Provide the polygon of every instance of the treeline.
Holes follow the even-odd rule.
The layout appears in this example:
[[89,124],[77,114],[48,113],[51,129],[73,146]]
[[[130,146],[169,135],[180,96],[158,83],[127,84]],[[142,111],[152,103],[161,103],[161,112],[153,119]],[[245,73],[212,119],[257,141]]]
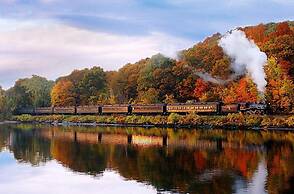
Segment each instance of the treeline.
[[[36,106],[50,106],[93,105],[102,103],[106,104],[123,103],[159,103],[186,102],[190,100],[203,101],[222,101],[226,103],[241,102],[254,102],[262,100],[257,90],[256,86],[248,76],[241,77],[224,85],[219,85],[205,81],[195,74],[195,72],[205,72],[215,77],[223,79],[228,79],[232,73],[230,66],[231,60],[218,45],[218,41],[221,37],[221,34],[217,33],[192,47],[186,50],[180,51],[177,60],[166,57],[160,54],[155,55],[150,58],[143,59],[133,64],[127,64],[117,71],[105,71],[99,67],[94,67],[90,69],[75,70],[69,75],[59,78],[54,82],[45,79],[37,76],[30,78],[18,80],[13,87],[6,91],[0,90],[0,106],[2,112],[10,111],[14,112],[22,108]],[[248,38],[252,39],[268,57],[268,62],[265,67],[268,82],[265,94],[265,100],[271,104],[275,111],[284,112],[294,112],[294,22],[283,22],[279,23],[261,24],[257,26],[253,26],[241,28],[246,34]]]
[[38,76],[34,75],[30,78],[20,79],[16,81],[13,87],[5,91],[0,87],[0,119],[7,117],[12,113],[14,113],[22,108],[51,106],[51,98],[50,93],[54,85],[54,81],[50,81],[45,78]]

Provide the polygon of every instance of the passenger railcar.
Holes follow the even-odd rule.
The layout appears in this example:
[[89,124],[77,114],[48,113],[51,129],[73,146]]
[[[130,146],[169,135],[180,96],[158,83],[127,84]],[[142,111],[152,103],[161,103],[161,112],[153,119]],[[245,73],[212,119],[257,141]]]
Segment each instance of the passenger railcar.
[[88,106],[84,106],[58,107],[46,107],[28,108],[24,108],[18,111],[19,114],[168,114],[172,113],[185,114],[193,113],[202,114],[221,114],[236,113],[240,112],[246,114],[260,114],[271,113],[270,108],[267,104],[263,103],[247,103],[225,104],[221,102],[199,102],[195,103],[185,103],[163,104],[127,104],[105,105]]
[[76,114],[76,108],[75,106],[72,106],[68,107],[54,107],[54,112],[52,113],[57,114]]
[[213,113],[218,114],[220,111],[220,103],[218,102],[210,102],[206,103],[193,103],[189,104],[183,103],[171,104],[167,104],[166,110],[167,108],[167,113],[180,113],[185,114],[194,112],[195,113]]
[[120,104],[116,105],[102,105],[101,108],[101,114],[129,114],[130,112],[130,105],[126,104]]
[[131,105],[131,113],[140,114],[162,114],[166,113],[166,105],[164,104],[135,104]]
[[226,114],[231,113],[235,113],[239,112],[239,106],[240,108],[239,104],[224,104],[226,105],[221,105],[221,113]]
[[55,108],[51,107],[38,107],[36,108],[35,109],[35,114],[39,115],[40,114],[53,114],[53,109]]
[[19,112],[22,114],[31,114],[31,115],[35,114],[35,109],[33,108],[23,108],[18,111]]
[[99,106],[94,105],[92,106],[77,106],[76,109],[76,113],[79,114],[100,114],[101,110],[100,111],[101,107]]

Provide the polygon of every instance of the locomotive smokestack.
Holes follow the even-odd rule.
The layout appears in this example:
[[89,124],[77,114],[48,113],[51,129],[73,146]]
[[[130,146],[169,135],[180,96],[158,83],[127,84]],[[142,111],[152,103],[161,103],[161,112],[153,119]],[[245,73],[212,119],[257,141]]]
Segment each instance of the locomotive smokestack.
[[265,53],[260,51],[257,45],[251,40],[247,39],[245,33],[239,30],[235,30],[223,36],[219,42],[219,46],[223,48],[224,52],[234,61],[231,67],[234,72],[239,75],[243,75],[248,73],[251,78],[256,85],[261,97],[264,96],[265,87],[267,83],[265,79],[264,65],[265,65],[267,61],[267,57]]

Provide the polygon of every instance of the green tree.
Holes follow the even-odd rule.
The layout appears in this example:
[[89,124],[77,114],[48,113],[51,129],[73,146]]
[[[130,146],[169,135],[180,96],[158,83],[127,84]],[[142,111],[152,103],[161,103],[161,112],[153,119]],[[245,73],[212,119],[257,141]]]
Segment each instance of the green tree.
[[11,111],[11,112],[15,113],[18,111],[19,111],[24,108],[28,108],[33,107],[32,94],[22,85],[22,81],[21,80],[17,80],[19,81],[16,81],[14,86],[8,90],[7,90],[6,94],[8,101],[7,101],[9,108]]
[[81,104],[95,104],[100,103],[106,101],[107,97],[107,90],[106,75],[102,68],[98,67],[93,67],[93,68],[86,72],[81,80],[78,85],[80,96]]
[[[159,95],[154,97],[156,99],[161,102],[165,101],[165,96],[173,94],[173,93],[175,89],[175,81],[172,69],[175,64],[175,61],[160,54],[158,54],[151,57],[151,58],[147,63],[145,67],[141,70],[138,80],[138,86],[137,90],[139,94],[140,97],[145,96],[147,95],[144,93],[149,93],[150,89],[154,89],[151,91],[156,91],[153,95]],[[138,99],[141,101],[145,101],[145,99]]]
[[8,100],[5,93],[5,89],[4,91],[0,85],[0,120],[2,120],[8,117],[10,114],[11,113],[8,106]]
[[32,100],[31,98],[34,107],[44,107],[51,106],[51,100],[50,93],[54,84],[54,82],[42,77],[35,75],[34,75],[30,78],[28,78],[19,80],[20,84],[25,88],[27,93],[30,93]]

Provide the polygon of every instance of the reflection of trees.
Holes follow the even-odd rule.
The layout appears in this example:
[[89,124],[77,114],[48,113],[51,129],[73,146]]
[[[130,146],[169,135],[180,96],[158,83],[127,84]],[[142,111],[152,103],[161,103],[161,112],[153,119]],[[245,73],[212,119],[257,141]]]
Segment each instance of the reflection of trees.
[[71,168],[71,169],[79,172],[83,172],[91,174],[98,174],[104,171],[106,167],[107,163],[107,155],[110,151],[107,147],[95,144],[87,144],[79,143],[71,141],[58,139],[54,139],[52,143],[51,151],[53,157],[67,167]]
[[225,172],[213,175],[209,180],[201,181],[196,177],[198,177],[207,170],[217,168],[213,162],[210,162],[211,157],[214,153],[205,152],[196,150],[178,149],[168,149],[151,147],[147,148],[130,147],[126,147],[125,150],[115,150],[115,154],[113,156],[113,166],[118,169],[121,175],[129,179],[135,179],[143,182],[147,182],[153,185],[159,190],[172,190],[176,189],[181,192],[187,192],[192,193],[196,191],[202,193],[232,193],[232,186],[234,181],[232,176]]
[[267,142],[266,145],[268,150],[267,155],[267,163],[268,173],[267,188],[269,192],[270,193],[274,194],[279,193],[292,193],[294,189],[294,160],[293,145],[292,145],[288,143],[277,142],[271,141],[272,142]]
[[10,137],[10,142],[9,149],[13,152],[14,156],[18,161],[31,163],[33,165],[37,165],[41,162],[45,162],[49,160],[50,160],[50,141],[42,138],[38,137],[35,130],[27,130],[27,131],[15,129],[16,130],[9,131],[11,132]]
[[9,140],[9,134],[10,136],[9,130],[8,130],[5,128],[1,128],[0,131],[0,151],[7,146],[7,144]]
[[[294,161],[293,144],[285,142],[293,137],[293,134],[285,133],[239,131],[203,130],[166,130],[169,144],[167,147],[161,146],[141,146],[124,143],[117,144],[115,140],[116,135],[106,135],[110,141],[105,144],[98,143],[98,134],[92,131],[86,135],[78,131],[76,139],[73,132],[68,130],[61,130],[57,127],[53,130],[27,130],[13,129],[0,131],[0,146],[5,146],[5,141],[9,141],[10,148],[18,160],[29,162],[35,165],[49,159],[50,155],[65,166],[75,171],[96,175],[102,173],[107,167],[118,171],[123,177],[151,184],[159,190],[166,190],[179,192],[200,193],[233,193],[236,177],[242,177],[245,181],[250,182],[259,162],[265,157],[268,172],[267,187],[269,193],[285,193],[293,190]],[[118,127],[116,133],[123,135],[127,138],[127,134],[144,134],[144,130],[126,129],[122,132]],[[162,128],[158,132],[154,129],[147,133],[158,136],[163,133]],[[219,139],[222,145],[220,149],[216,146]],[[106,134],[110,133],[111,128],[107,128]]]
[[251,179],[254,173],[257,168],[259,160],[258,154],[257,152],[252,150],[236,149],[231,148],[227,147],[228,148],[224,148],[223,152],[219,155],[216,157],[212,158],[217,166],[220,168],[227,169],[233,169],[235,170],[246,179]]

